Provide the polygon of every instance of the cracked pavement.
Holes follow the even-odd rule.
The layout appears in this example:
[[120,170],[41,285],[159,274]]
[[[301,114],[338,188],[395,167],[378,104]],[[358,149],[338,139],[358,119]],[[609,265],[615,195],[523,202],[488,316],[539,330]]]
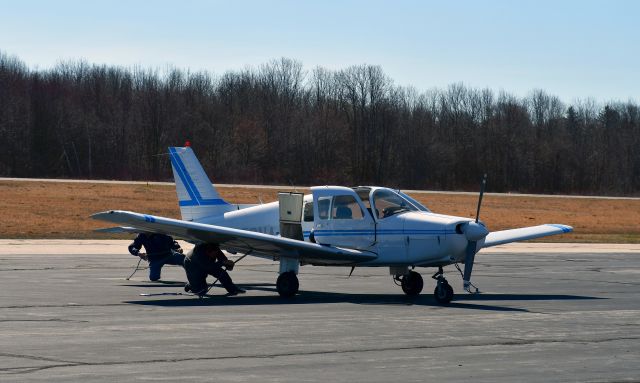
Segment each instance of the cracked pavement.
[[461,279],[453,267],[445,269],[447,277],[458,294],[450,307],[438,306],[432,298],[431,269],[421,269],[426,284],[422,296],[412,299],[405,297],[383,268],[357,268],[350,279],[349,268],[301,267],[301,295],[292,300],[281,300],[275,291],[276,263],[253,258],[241,261],[231,275],[248,293],[233,297],[223,297],[223,289],[213,288],[210,297],[200,300],[190,296],[168,294],[181,292],[185,273],[178,267],[163,268],[163,283],[147,282],[144,269],[126,282],[137,260],[126,253],[127,241],[101,243],[94,240],[80,243],[83,254],[63,251],[77,242],[54,242],[28,251],[23,247],[11,252],[12,246],[26,246],[30,243],[6,244],[0,255],[0,381],[97,382],[149,380],[186,381],[362,381],[373,382],[434,380],[489,382],[506,381],[640,381],[640,246],[612,247],[611,252],[589,252],[591,246],[571,244],[569,252],[561,244],[520,247],[500,247],[499,251],[478,254],[472,280],[484,292],[479,295],[461,295]]

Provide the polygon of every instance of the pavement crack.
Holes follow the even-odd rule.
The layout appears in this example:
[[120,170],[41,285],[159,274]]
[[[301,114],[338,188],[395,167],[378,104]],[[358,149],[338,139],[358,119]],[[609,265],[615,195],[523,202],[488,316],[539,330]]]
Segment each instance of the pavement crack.
[[[6,357],[24,359],[51,362],[69,364],[83,364],[83,362],[74,362],[60,359],[56,358],[45,357],[33,355],[22,354],[10,353],[6,353],[0,352],[0,357]],[[0,368],[0,372],[1,371],[11,368]]]
[[9,322],[60,322],[81,323],[89,323],[89,321],[83,320],[61,319],[63,318],[51,318],[49,319],[0,319],[0,323]]
[[0,374],[16,374],[14,375],[31,373],[49,369],[53,368],[68,367],[74,367],[83,364],[77,363],[69,363],[67,364],[62,364],[42,366],[32,367],[22,367],[4,368],[0,368]]
[[47,369],[82,366],[112,366],[139,365],[159,363],[176,363],[198,361],[216,361],[234,359],[264,359],[285,358],[295,356],[314,356],[382,352],[441,349],[465,347],[521,346],[526,345],[564,343],[587,344],[592,343],[596,344],[601,343],[628,340],[640,340],[640,337],[614,337],[616,338],[592,339],[569,339],[565,340],[549,339],[531,339],[507,338],[503,341],[468,344],[414,345],[416,346],[370,348],[335,350],[323,350],[304,352],[287,352],[267,354],[246,354],[222,356],[179,358],[169,358],[132,361],[90,362],[73,362],[26,355],[0,354],[2,356],[22,357],[28,359],[56,362],[61,364],[34,367],[16,368],[0,368],[0,373],[19,374],[25,374]]
[[[593,283],[614,284],[635,286],[640,285],[640,283],[630,282],[613,281],[584,279],[572,278],[562,278],[563,281],[572,281]],[[545,277],[529,276],[524,276],[504,274],[482,274],[483,277],[490,277],[510,279],[520,279],[543,280],[549,279]]]
[[129,305],[126,303],[112,303],[110,304],[71,304],[49,305],[18,305],[0,306],[0,309],[20,309],[41,308],[75,308],[98,307],[124,306]]

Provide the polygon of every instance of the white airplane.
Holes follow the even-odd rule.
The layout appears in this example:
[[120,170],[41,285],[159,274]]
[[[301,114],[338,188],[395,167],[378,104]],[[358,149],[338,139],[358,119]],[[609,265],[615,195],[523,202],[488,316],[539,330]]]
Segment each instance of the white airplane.
[[191,147],[169,147],[182,220],[124,211],[114,210],[93,214],[93,218],[123,225],[109,230],[163,233],[195,243],[216,243],[224,250],[234,253],[243,253],[279,261],[279,276],[276,284],[278,293],[284,297],[291,297],[299,291],[298,275],[299,265],[338,266],[359,267],[389,267],[390,273],[406,295],[419,295],[423,288],[423,280],[415,267],[435,267],[438,271],[432,276],[436,281],[434,296],[439,303],[448,304],[453,298],[453,290],[443,275],[443,266],[464,263],[463,282],[463,289],[471,293],[471,276],[475,255],[480,249],[512,242],[571,232],[572,228],[566,225],[550,224],[494,232],[490,232],[478,218],[486,177],[483,181],[475,220],[467,218],[433,213],[414,199],[398,190],[382,187],[360,186],[351,188],[338,186],[317,186],[311,188],[312,193],[304,196],[300,193],[279,193],[279,201],[260,205],[233,205],[222,199],[204,171]]

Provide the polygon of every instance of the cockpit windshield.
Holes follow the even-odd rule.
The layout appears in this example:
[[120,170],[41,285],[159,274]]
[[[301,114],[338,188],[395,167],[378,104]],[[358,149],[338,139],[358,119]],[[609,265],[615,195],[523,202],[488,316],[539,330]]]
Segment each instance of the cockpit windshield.
[[407,199],[400,195],[388,189],[378,189],[373,194],[373,204],[375,208],[375,214],[378,219],[382,219],[405,212],[414,211],[420,211],[420,209]]
[[415,199],[404,193],[400,191],[398,191],[398,194],[402,196],[402,197],[410,202],[419,210],[427,212],[430,212],[430,210],[419,202],[415,200]]

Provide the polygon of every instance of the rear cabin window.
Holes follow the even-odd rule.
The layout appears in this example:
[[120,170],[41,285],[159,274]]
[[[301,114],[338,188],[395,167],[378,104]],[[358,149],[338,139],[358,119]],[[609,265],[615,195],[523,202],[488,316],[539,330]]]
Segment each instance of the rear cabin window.
[[303,215],[304,219],[303,217],[304,222],[312,222],[314,221],[313,204],[312,202],[307,202],[304,206]]
[[331,210],[331,219],[363,219],[363,213],[358,203],[354,197],[350,195],[345,195],[341,196],[336,196],[333,198],[333,202]]
[[331,202],[331,197],[320,197],[317,202],[318,204],[318,211],[319,219],[324,220],[330,219],[329,218],[329,214]]

